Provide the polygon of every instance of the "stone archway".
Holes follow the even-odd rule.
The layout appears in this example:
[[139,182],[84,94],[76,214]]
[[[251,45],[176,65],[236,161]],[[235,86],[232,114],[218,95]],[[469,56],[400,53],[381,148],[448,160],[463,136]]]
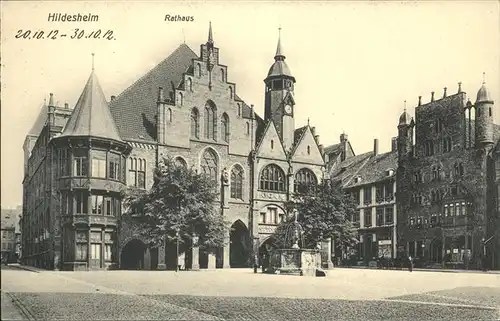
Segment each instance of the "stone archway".
[[131,270],[141,270],[145,269],[145,254],[147,247],[144,242],[138,239],[133,239],[128,241],[121,251],[120,258],[120,269]]
[[249,235],[249,231],[245,224],[241,220],[237,220],[231,227],[230,236],[230,267],[235,268],[248,267],[249,265],[250,248]]

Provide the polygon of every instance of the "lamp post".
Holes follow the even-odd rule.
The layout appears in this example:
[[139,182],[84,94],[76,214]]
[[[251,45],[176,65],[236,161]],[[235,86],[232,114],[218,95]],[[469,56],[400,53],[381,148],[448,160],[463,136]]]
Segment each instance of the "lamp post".
[[179,269],[179,237],[179,230],[177,227],[176,236],[176,265],[175,269],[177,273]]

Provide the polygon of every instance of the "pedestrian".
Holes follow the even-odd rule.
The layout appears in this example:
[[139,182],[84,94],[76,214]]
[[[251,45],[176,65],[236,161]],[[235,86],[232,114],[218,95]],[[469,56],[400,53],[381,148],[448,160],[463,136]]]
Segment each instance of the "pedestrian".
[[258,255],[255,255],[254,258],[254,273],[257,273],[258,265],[259,267],[258,260]]
[[265,271],[266,259],[267,257],[265,253],[262,256],[262,265],[261,263],[262,273],[266,272]]
[[408,269],[409,267],[409,272],[412,272],[413,268],[413,258],[410,256],[409,255],[408,262],[409,260],[408,264],[409,262]]

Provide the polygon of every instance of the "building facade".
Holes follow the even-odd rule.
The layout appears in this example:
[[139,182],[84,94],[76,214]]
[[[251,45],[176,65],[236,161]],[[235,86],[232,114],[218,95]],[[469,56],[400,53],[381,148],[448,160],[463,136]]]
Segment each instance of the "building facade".
[[[394,259],[397,255],[397,246],[396,229],[397,221],[396,188],[397,153],[395,139],[392,140],[392,148],[390,152],[384,153],[379,153],[378,140],[375,138],[373,151],[357,155],[353,153],[331,167],[330,178],[334,181],[339,182],[345,191],[355,199],[357,206],[357,213],[350,219],[358,228],[358,243],[355,248],[345,249],[336,248],[335,255],[346,265],[376,265],[376,261],[382,258],[387,259]],[[344,133],[341,137],[341,142],[348,139]]]
[[398,132],[397,207],[398,215],[398,242],[405,247],[401,249],[403,255],[415,258],[417,265],[428,266],[471,268],[500,268],[499,262],[498,187],[498,147],[500,143],[499,126],[493,123],[494,103],[484,83],[477,93],[474,105],[467,97],[466,93],[462,91],[460,85],[457,93],[448,96],[445,89],[442,98],[435,99],[433,92],[429,103],[423,104],[420,96],[414,119],[405,111],[399,119]]
[[174,269],[177,261],[176,244],[167,243],[159,248],[149,247],[132,227],[121,220],[120,191],[126,185],[148,190],[153,185],[153,172],[165,155],[171,157],[178,163],[204,173],[218,183],[220,194],[216,206],[231,224],[226,246],[213,252],[203,252],[192,244],[180,244],[181,264],[193,269],[249,266],[259,251],[265,251],[270,236],[287,214],[284,203],[291,199],[297,182],[320,182],[325,174],[324,152],[314,128],[308,125],[296,128],[295,109],[294,89],[296,81],[287,65],[279,40],[274,60],[264,80],[265,99],[263,119],[237,95],[237,85],[229,81],[229,67],[221,63],[221,51],[216,47],[210,26],[207,42],[201,45],[199,56],[185,44],[180,45],[172,54],[107,103],[93,71],[74,109],[54,107],[53,96],[39,118],[44,119],[27,137],[25,145],[24,216],[23,230],[26,236],[23,241],[27,249],[23,258],[27,264],[56,269]]
[[19,256],[21,251],[19,238],[20,238],[20,227],[19,223],[22,213],[22,209],[20,205],[15,209],[1,209],[1,259],[2,263],[9,263],[16,262]]

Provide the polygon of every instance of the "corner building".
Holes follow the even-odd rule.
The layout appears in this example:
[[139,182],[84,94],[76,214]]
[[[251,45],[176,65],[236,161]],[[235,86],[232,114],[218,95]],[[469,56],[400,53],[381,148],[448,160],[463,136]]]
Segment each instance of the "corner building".
[[[45,213],[51,241],[49,253],[35,251],[25,258],[29,264],[68,269],[84,268],[97,269],[117,268],[126,269],[175,269],[177,251],[175,242],[156,248],[149,247],[132,227],[122,222],[119,190],[127,185],[149,190],[153,183],[153,171],[164,156],[170,156],[179,164],[194,168],[218,183],[219,197],[214,206],[231,224],[226,247],[205,253],[191,244],[179,244],[179,264],[191,269],[204,268],[244,267],[252,265],[254,255],[265,250],[271,235],[286,215],[285,202],[291,198],[297,182],[320,182],[325,172],[323,148],[313,126],[295,127],[295,110],[294,89],[296,81],[286,63],[286,59],[279,40],[273,63],[264,82],[265,86],[264,119],[238,96],[236,84],[229,81],[229,68],[220,62],[220,49],[215,47],[211,25],[207,42],[201,45],[199,56],[185,44],[180,45],[172,54],[118,95],[106,102],[93,72],[69,120],[61,118],[62,126],[53,129],[44,146],[36,146],[41,136],[30,135],[25,154],[29,163],[40,149],[49,149],[52,156],[45,159],[52,172],[44,177],[44,184],[48,185],[45,202],[50,203]],[[23,214],[37,218],[35,207],[30,207]],[[33,201],[29,188],[27,182],[25,190],[26,201]],[[31,246],[32,238],[26,237],[25,242]],[[68,164],[66,170],[57,164]],[[27,174],[25,180],[30,180],[33,174]]]
[[458,93],[448,96],[445,89],[442,98],[434,100],[434,92],[429,103],[422,104],[420,96],[414,119],[405,111],[400,117],[398,128],[397,210],[398,214],[398,244],[403,246],[402,252],[415,258],[417,266],[476,269],[481,268],[500,269],[499,200],[498,187],[500,161],[498,151],[500,143],[500,126],[493,123],[493,113],[498,111],[484,82],[477,94],[474,105],[459,86]]

